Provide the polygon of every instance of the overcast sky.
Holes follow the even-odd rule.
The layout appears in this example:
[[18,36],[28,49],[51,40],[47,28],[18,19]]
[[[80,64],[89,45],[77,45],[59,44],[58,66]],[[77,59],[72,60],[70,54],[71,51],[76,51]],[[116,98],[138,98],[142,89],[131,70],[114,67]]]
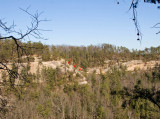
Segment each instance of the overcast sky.
[[[160,22],[160,10],[158,10],[156,5],[150,4],[144,4],[142,0],[142,2],[139,6],[138,11],[138,16],[139,22],[143,36],[142,43],[137,42],[136,30],[132,20],[132,12],[128,11],[131,0],[121,0],[119,5],[116,4],[116,0],[0,0],[1,7],[0,8],[0,19],[6,18],[5,19],[10,25],[13,21],[17,24],[17,28],[25,30],[26,26],[29,25],[30,21],[29,17],[23,12],[19,8],[26,9],[29,5],[30,7],[29,11],[32,13],[35,13],[37,9],[40,13],[42,11],[44,12],[41,18],[46,18],[52,21],[43,23],[39,26],[43,29],[53,30],[48,32],[43,32],[44,37],[48,38],[47,42],[46,40],[41,40],[42,43],[52,45],[74,45],[79,46],[83,45],[86,46],[91,44],[94,45],[99,45],[103,43],[107,43],[112,44],[118,46],[124,46],[130,49],[144,49],[145,47],[149,47],[153,46],[155,47],[160,45],[160,34],[156,36],[157,29],[150,28],[156,23]],[[32,41],[38,41],[40,40],[32,39]]]

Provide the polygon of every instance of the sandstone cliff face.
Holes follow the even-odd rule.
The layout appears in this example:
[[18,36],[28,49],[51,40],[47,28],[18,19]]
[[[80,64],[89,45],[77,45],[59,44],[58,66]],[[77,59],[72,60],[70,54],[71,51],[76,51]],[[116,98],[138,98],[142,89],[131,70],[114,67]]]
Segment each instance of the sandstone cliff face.
[[[57,61],[53,60],[53,61],[42,62],[40,58],[35,57],[35,61],[34,62],[30,62],[29,67],[30,65],[30,70],[29,72],[33,74],[37,74],[39,71],[40,75],[42,70],[44,67],[50,67],[54,69],[59,68],[62,74],[65,74],[67,72],[73,72],[73,75],[75,78],[77,73],[80,77],[78,79],[79,84],[87,84],[87,82],[85,76],[81,73],[84,71],[81,71],[77,70],[81,67],[73,68],[75,67],[71,64],[69,64],[63,59]],[[117,62],[111,64],[113,65],[109,65],[111,61],[106,61],[106,65],[105,63],[104,67],[99,67],[89,68],[87,69],[87,73],[91,73],[95,72],[97,74],[104,73],[111,69],[111,67],[115,66],[116,67],[118,68],[120,65],[125,66],[127,71],[142,70],[147,70],[149,68],[154,68],[155,66],[160,64],[160,61],[154,61],[144,62],[141,60],[131,60],[133,61],[125,62]],[[24,65],[25,66],[28,64],[26,63],[21,63],[19,67],[19,73],[22,69]],[[3,80],[3,76],[2,73],[5,71],[1,70],[0,71],[0,82],[4,81]],[[41,79],[37,82],[41,83],[44,81]],[[19,82],[18,78],[15,83],[18,84]],[[11,64],[8,64],[8,67],[11,68]]]
[[[49,68],[49,67],[54,69],[59,68],[62,74],[65,74],[67,72],[73,72],[73,76],[75,77],[77,73],[80,77],[78,79],[79,84],[87,84],[86,78],[83,75],[79,69],[81,67],[75,68],[74,67],[72,64],[65,63],[65,60],[63,59],[57,61],[53,60],[53,61],[42,62],[40,58],[35,57],[35,61],[34,62],[30,62],[29,64],[30,68],[29,72],[32,74],[36,74],[35,75],[39,72],[41,75],[41,72],[44,67]],[[19,73],[22,70],[23,66],[27,66],[27,63],[23,63],[19,65]],[[0,82],[4,81],[3,80],[3,78],[2,73],[6,71],[2,71],[1,69],[0,74]],[[38,82],[41,83],[44,81],[41,79],[39,79]],[[18,78],[15,82],[17,85],[19,82]],[[11,68],[11,64],[6,65],[10,68]]]
[[144,62],[141,60],[130,60],[132,61],[124,62],[120,62],[116,63],[116,62],[111,65],[108,64],[113,61],[106,61],[106,63],[104,67],[99,67],[89,68],[87,69],[87,73],[91,73],[95,71],[96,73],[97,74],[104,73],[111,69],[111,67],[115,66],[116,67],[118,68],[121,65],[125,67],[126,67],[127,72],[128,71],[141,70],[147,70],[149,68],[153,68],[157,65],[160,65],[160,61],[152,61]]

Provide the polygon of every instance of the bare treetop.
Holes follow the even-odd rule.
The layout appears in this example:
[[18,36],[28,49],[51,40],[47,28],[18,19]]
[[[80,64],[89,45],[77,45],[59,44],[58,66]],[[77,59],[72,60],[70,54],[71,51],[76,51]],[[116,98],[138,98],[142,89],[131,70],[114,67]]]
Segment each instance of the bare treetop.
[[[0,28],[4,31],[5,31],[8,36],[4,36],[0,38],[1,39],[7,39],[9,38],[18,40],[27,39],[25,40],[30,40],[30,37],[33,37],[37,39],[40,39],[47,40],[43,37],[42,36],[41,31],[49,31],[47,30],[41,29],[40,30],[39,25],[41,22],[45,22],[49,20],[46,19],[40,20],[40,16],[41,16],[43,12],[40,13],[36,12],[35,14],[31,14],[28,9],[30,8],[25,9],[25,10],[21,8],[19,9],[21,10],[30,16],[31,19],[30,26],[27,26],[27,29],[25,33],[22,32],[22,30],[17,31],[16,29],[15,31],[16,24],[15,26],[14,21],[12,25],[8,26],[7,27],[7,22],[4,22],[1,18],[0,23]],[[16,34],[18,37],[13,36],[12,34]]]
[[[28,57],[28,53],[26,51],[26,46],[23,45],[21,41],[24,40],[30,41],[31,38],[41,39],[42,40],[46,40],[42,35],[41,31],[42,32],[44,31],[48,31],[50,30],[46,30],[39,28],[40,23],[48,21],[47,19],[40,19],[41,14],[42,16],[42,11],[41,13],[37,12],[35,14],[31,14],[29,11],[29,7],[26,9],[19,8],[25,13],[31,18],[30,25],[31,26],[27,26],[27,30],[24,32],[21,31],[23,30],[17,30],[15,29],[16,27],[15,23],[13,21],[13,24],[8,26],[6,22],[2,19],[0,19],[0,29],[6,34],[1,34],[0,39],[1,40],[10,39],[8,40],[13,40],[16,47],[17,57],[17,63],[20,63],[20,58],[24,55]],[[14,77],[18,74],[13,74],[12,70],[7,66],[8,61],[2,57],[3,60],[0,60],[0,69],[6,70],[8,73],[8,74],[13,76]]]

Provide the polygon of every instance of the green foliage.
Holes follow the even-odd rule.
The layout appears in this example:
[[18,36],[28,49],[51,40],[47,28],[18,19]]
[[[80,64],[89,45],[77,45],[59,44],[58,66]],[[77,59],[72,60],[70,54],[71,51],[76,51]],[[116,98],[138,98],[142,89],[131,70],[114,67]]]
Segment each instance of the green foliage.
[[138,98],[140,99],[136,100],[132,100],[131,104],[129,105],[135,110],[135,114],[140,118],[147,118],[147,119],[152,117],[155,112],[156,114],[156,109],[154,109],[152,103],[146,100]]
[[51,68],[43,68],[42,71],[42,76],[45,81],[46,79],[46,82],[48,85],[50,89],[54,89],[54,87],[55,87],[57,83],[57,79],[56,70]]
[[105,111],[103,107],[102,106],[98,106],[97,110],[96,108],[97,115],[97,119],[105,119],[104,116]]
[[110,85],[108,77],[105,77],[105,75],[101,75],[102,80],[101,85],[101,90],[100,91],[102,96],[106,96],[105,97],[107,100],[108,102],[110,98],[110,89],[109,85]]
[[94,71],[91,76],[91,80],[92,86],[93,88],[96,84],[96,78],[95,71]]
[[43,104],[45,105],[39,104],[38,104],[36,108],[39,114],[44,118],[48,118],[51,111],[51,106],[52,106],[50,101],[48,101]]
[[[146,100],[148,99],[147,95],[151,95],[155,101],[159,103],[160,93],[157,88],[153,89],[152,87],[159,84],[160,77],[159,66],[155,67],[155,69],[151,69],[146,71],[139,71],[127,72],[126,67],[120,66],[119,68],[113,67],[111,71],[109,71],[105,74],[96,74],[96,71],[91,74],[83,72],[88,80],[89,83],[85,85],[81,85],[76,82],[76,78],[82,78],[78,73],[74,78],[73,72],[69,72],[63,75],[59,68],[54,69],[45,67],[41,70],[37,70],[38,74],[36,75],[29,73],[30,67],[28,65],[20,70],[20,78],[21,86],[15,86],[15,81],[18,70],[16,66],[17,62],[15,57],[17,56],[16,52],[16,48],[13,42],[9,40],[0,40],[0,62],[5,58],[12,63],[12,73],[15,74],[15,78],[8,76],[3,71],[2,77],[4,81],[4,85],[1,92],[10,97],[14,97],[13,99],[13,103],[15,107],[24,107],[22,108],[15,108],[11,111],[5,114],[6,118],[51,118],[82,119],[80,118],[89,119],[104,119],[113,118],[117,119],[138,118],[151,118],[155,119],[160,117],[158,106],[154,104],[151,100]],[[101,67],[105,66],[105,61],[110,59],[110,66],[120,61],[120,60],[127,61],[134,59],[141,59],[145,61],[159,59],[160,52],[160,47],[154,48],[153,47],[143,50],[145,51],[135,50],[131,51],[124,47],[118,47],[111,45],[107,44],[103,44],[98,46],[78,47],[68,46],[54,46],[50,47],[42,44],[41,42],[35,43],[30,42],[21,44],[26,47],[27,53],[32,56],[38,56],[42,57],[42,61],[49,61],[53,59],[57,60],[63,58],[67,61],[71,61],[72,63],[82,67],[85,72],[88,67]],[[41,83],[34,83],[34,79],[42,78],[44,82],[40,84]],[[131,95],[130,93],[131,89],[135,91]],[[26,62],[24,59],[20,61]],[[125,98],[126,94],[129,97]]]
[[108,76],[110,80],[111,78],[110,82],[111,86],[110,84],[111,94],[115,94],[117,95],[113,95],[112,98],[112,102],[114,105],[118,105],[120,102],[121,96],[117,93],[122,89],[121,80],[122,74],[121,70],[116,69],[118,68],[113,68],[112,71],[111,75],[110,73],[109,76]]
[[71,95],[72,91],[73,91],[74,87],[73,85],[65,85],[63,91],[69,95]]
[[49,61],[51,56],[50,54],[49,47],[48,46],[44,46],[42,57],[42,60],[45,61]]
[[13,86],[15,82],[15,80],[18,76],[18,65],[17,67],[15,63],[12,63],[11,68],[12,66],[11,72],[9,76],[9,78],[11,86]]
[[[44,68],[42,71],[44,80],[48,80],[47,82],[37,86],[37,88],[26,88],[23,94],[23,100],[17,100],[17,105],[23,105],[24,109],[18,110],[14,110],[13,113],[20,112],[21,114],[24,110],[25,114],[21,115],[23,117],[27,115],[32,113],[32,117],[41,118],[71,118],[100,119],[104,119],[113,118],[117,119],[140,118],[159,118],[160,116],[158,109],[152,102],[144,99],[139,98],[130,100],[130,98],[125,99],[125,97],[120,95],[129,90],[125,89],[122,92],[123,86],[122,80],[129,81],[135,79],[136,85],[132,87],[137,90],[134,91],[144,91],[140,88],[145,87],[144,80],[137,80],[146,77],[145,73],[139,72],[132,73],[128,72],[123,73],[123,70],[113,69],[112,72],[108,72],[105,74],[96,75],[95,73],[88,75],[87,79],[94,79],[93,82],[91,80],[91,85],[87,84],[88,85],[80,85],[75,81],[64,81],[64,83],[61,82],[59,88],[55,83],[55,77],[57,77],[57,84],[59,84],[58,78],[63,78],[66,80],[64,76],[60,73],[58,68],[56,69],[48,68]],[[28,111],[28,107],[32,107],[27,104],[33,105],[32,111],[26,113]],[[146,93],[152,94],[153,91],[148,89]],[[130,80],[123,79],[127,78],[130,76]],[[54,87],[52,90],[52,85]],[[129,105],[126,104],[129,102]],[[133,98],[135,97],[130,96]],[[16,116],[19,117],[21,116]]]
[[36,76],[33,74],[29,73],[30,68],[29,63],[28,65],[23,67],[20,74],[21,74],[21,77],[20,81],[21,79],[23,83],[27,86],[29,86],[32,82],[33,84],[34,79],[35,81]]
[[74,82],[76,83],[70,84],[68,84],[64,85],[64,87],[63,91],[69,95],[70,96],[72,96],[73,92],[78,90],[79,86],[78,87],[78,83]]
[[30,94],[30,96],[29,96],[31,100],[37,100],[39,98],[40,94],[41,93],[37,91],[33,92],[33,90]]
[[[50,49],[48,45],[44,45],[40,42],[30,42],[30,41],[26,43],[17,42],[19,43],[23,46],[26,51],[25,53],[21,51],[22,55],[22,56],[27,54],[31,56],[35,55],[37,56],[41,56],[43,61],[47,61],[55,59],[56,60],[62,58],[73,61],[71,62],[75,64],[76,64],[86,70],[87,67],[104,66],[105,64],[105,60],[113,60],[117,61],[121,60],[126,61],[133,60],[142,60],[146,61],[153,60],[157,60],[159,59],[160,51],[160,47],[155,47],[147,48],[144,50],[133,50],[131,51],[125,47],[118,47],[108,44],[104,44],[97,46],[89,45],[91,46],[85,47],[63,46],[52,46]],[[4,60],[8,61],[16,61],[15,57],[17,57],[16,45],[15,45],[14,41],[6,39],[7,40],[1,40],[0,43],[0,60],[6,59]],[[26,62],[27,62],[27,58],[20,58],[21,61]],[[33,61],[33,57],[29,57],[29,61]]]

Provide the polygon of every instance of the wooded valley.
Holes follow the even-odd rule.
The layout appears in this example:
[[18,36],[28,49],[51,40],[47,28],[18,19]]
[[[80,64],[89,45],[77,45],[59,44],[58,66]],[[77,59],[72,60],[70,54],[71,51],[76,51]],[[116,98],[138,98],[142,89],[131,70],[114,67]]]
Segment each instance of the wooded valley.
[[[142,60],[144,63],[150,61],[160,61],[160,47],[155,47],[147,48],[144,50],[130,50],[124,47],[118,47],[108,44],[104,44],[97,46],[91,45],[87,47],[81,46],[77,47],[73,46],[52,46],[44,45],[40,42],[30,42],[24,43],[18,42],[23,46],[23,50],[21,49],[21,55],[19,58],[18,56],[15,43],[11,40],[4,39],[6,40],[0,40],[0,61],[7,66],[10,67],[10,73],[3,67],[1,67],[0,100],[0,118],[5,119],[72,119],[144,119],[156,119],[160,118],[160,67],[158,63],[153,67],[148,67],[147,70],[136,69],[132,71],[128,71],[124,65],[119,64],[119,68],[115,66],[116,63],[127,62],[134,60]],[[40,66],[46,62],[63,60],[64,61],[54,68],[47,66]],[[107,66],[110,69],[105,72],[100,71],[98,75],[96,71],[88,72],[88,69],[97,68],[100,67],[104,70]],[[37,62],[37,66],[33,74],[31,67],[36,67],[32,66],[33,62]],[[83,68],[80,72],[73,68],[73,64]],[[84,77],[87,83],[81,84],[78,82]],[[35,61],[35,57],[39,57],[39,61]],[[67,64],[69,60],[72,64]],[[73,70],[68,70],[70,66]],[[15,80],[19,80],[18,84]],[[105,62],[109,60],[109,63]]]

